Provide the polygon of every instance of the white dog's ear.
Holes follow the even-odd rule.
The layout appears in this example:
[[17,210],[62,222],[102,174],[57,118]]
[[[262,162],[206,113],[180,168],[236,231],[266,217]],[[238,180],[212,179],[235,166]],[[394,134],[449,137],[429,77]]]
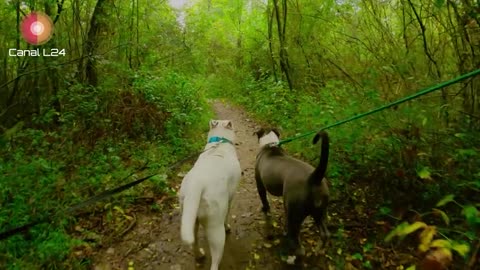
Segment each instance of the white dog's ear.
[[209,124],[210,128],[210,129],[214,128],[218,125],[218,121],[216,120],[212,120],[214,119],[210,120]]
[[232,121],[228,120],[226,124],[225,123],[225,128],[232,130],[233,130],[233,125]]
[[275,133],[278,138],[280,138],[280,133],[278,129],[276,128],[272,128],[272,130],[271,131]]
[[265,133],[265,132],[264,128],[260,128],[260,129],[254,132],[253,135],[257,135],[258,139],[260,139]]

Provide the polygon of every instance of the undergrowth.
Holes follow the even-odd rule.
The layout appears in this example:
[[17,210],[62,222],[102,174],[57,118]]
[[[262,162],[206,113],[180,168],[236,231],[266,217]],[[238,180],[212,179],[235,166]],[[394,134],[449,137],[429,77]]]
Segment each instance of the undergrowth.
[[[87,232],[75,237],[72,234],[75,218],[63,212],[69,207],[105,190],[111,189],[151,173],[166,174],[165,168],[199,148],[198,134],[206,134],[208,119],[212,114],[201,91],[185,77],[174,72],[159,73],[140,71],[132,75],[131,86],[119,89],[105,84],[95,88],[73,85],[59,93],[62,103],[62,112],[50,110],[33,118],[31,122],[21,122],[1,136],[0,161],[0,227],[2,232],[28,223],[37,219],[48,218],[50,222],[40,224],[27,231],[1,241],[0,248],[0,269],[50,269],[83,268],[89,263],[87,254],[82,254],[80,259],[72,255],[73,251],[86,244]],[[150,194],[157,196],[170,190],[166,180],[162,175],[113,197],[113,204],[125,208],[135,196]],[[104,211],[104,202],[96,205],[99,211]],[[89,245],[100,244],[102,239],[98,239]]]
[[[431,97],[424,97],[329,130],[331,146],[328,176],[332,186],[331,197],[346,211],[354,211],[357,217],[366,216],[373,226],[378,226],[377,221],[388,229],[369,240],[382,242],[387,232],[403,221],[425,220],[432,224],[438,225],[444,236],[462,242],[473,244],[479,241],[471,237],[478,230],[479,222],[478,214],[480,186],[479,155],[480,136],[474,132],[479,123],[470,118],[454,114],[449,114],[449,124],[445,125],[443,109],[431,102]],[[219,91],[219,81],[231,86],[228,80],[211,77],[210,83],[215,95],[225,97],[240,105],[266,125],[280,128],[283,138],[298,135],[308,131],[319,129],[333,123],[367,111],[388,103],[373,89],[358,89],[342,81],[327,81],[324,86],[313,91],[292,91],[283,83],[266,78],[261,80],[245,79],[242,85],[231,87],[227,93]],[[318,163],[319,147],[311,144],[311,137],[289,143],[284,146],[292,155],[306,160],[313,164]],[[424,218],[422,213],[428,213],[444,195],[454,196],[459,204],[469,211],[469,221],[467,226],[462,208],[446,208]],[[445,217],[455,221],[444,223]],[[468,257],[469,252],[463,251],[462,256]],[[468,234],[458,234],[457,231],[464,231]]]

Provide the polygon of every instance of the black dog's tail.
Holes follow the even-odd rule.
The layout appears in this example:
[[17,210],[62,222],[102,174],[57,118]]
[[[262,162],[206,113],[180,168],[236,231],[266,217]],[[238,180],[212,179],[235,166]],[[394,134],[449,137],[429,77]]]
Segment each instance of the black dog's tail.
[[322,140],[320,157],[320,161],[318,165],[308,180],[310,185],[319,185],[321,184],[326,172],[328,162],[329,150],[329,138],[328,134],[324,131],[319,131],[315,136],[313,140],[313,144],[315,144],[319,141],[320,137]]

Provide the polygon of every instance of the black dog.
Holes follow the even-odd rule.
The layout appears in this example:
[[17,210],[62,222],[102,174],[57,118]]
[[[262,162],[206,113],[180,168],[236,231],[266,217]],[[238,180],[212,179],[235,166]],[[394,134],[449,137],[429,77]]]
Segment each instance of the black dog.
[[270,208],[267,198],[267,190],[271,195],[278,196],[283,196],[286,219],[287,240],[290,251],[294,250],[296,255],[303,256],[305,252],[303,247],[299,242],[299,234],[302,223],[307,216],[312,216],[321,233],[321,238],[324,246],[330,235],[325,222],[329,198],[329,190],[326,181],[323,181],[327,166],[329,151],[329,138],[326,132],[318,132],[312,141],[315,145],[321,137],[322,139],[320,161],[319,165],[315,168],[308,164],[295,158],[289,157],[281,147],[276,144],[279,142],[279,132],[275,129],[261,129],[255,133],[258,137],[260,149],[256,159],[255,175],[258,192],[263,205],[262,211],[265,213],[267,220],[267,232],[271,225],[269,216]]

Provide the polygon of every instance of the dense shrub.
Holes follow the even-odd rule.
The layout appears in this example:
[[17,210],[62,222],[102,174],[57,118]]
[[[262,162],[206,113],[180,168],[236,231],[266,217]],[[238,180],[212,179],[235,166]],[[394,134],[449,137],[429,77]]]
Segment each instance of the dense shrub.
[[[9,131],[2,138],[3,146],[0,150],[0,226],[2,231],[26,224],[38,218],[49,217],[53,222],[34,226],[28,233],[18,234],[0,242],[0,269],[62,269],[74,261],[68,260],[73,249],[83,243],[70,235],[72,217],[65,214],[62,210],[91,196],[125,183],[127,177],[148,162],[148,168],[144,173],[162,172],[166,166],[183,157],[201,144],[196,138],[208,128],[207,122],[210,112],[202,93],[185,77],[174,72],[159,74],[140,72],[134,76],[131,87],[116,89],[103,86],[93,88],[75,85],[61,91],[62,112],[46,109],[44,114],[35,116],[32,121]],[[124,192],[131,195],[140,195],[147,192],[169,192],[170,186],[161,178]],[[118,204],[126,204],[130,201],[119,196],[115,199]]]

